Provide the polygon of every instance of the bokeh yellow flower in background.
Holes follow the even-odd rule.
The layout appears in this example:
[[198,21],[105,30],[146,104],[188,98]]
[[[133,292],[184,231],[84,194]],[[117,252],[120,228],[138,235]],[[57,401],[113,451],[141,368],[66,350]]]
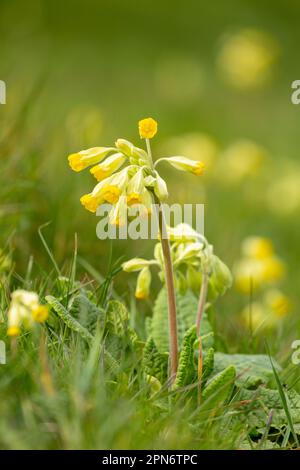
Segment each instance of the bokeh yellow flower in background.
[[276,174],[266,189],[266,203],[269,210],[279,216],[290,216],[300,212],[300,169],[297,165],[292,168],[287,164],[288,168],[282,170]]
[[8,312],[8,324],[7,335],[12,337],[20,335],[22,326],[27,329],[31,329],[35,322],[42,323],[46,321],[48,317],[49,311],[47,305],[41,305],[39,301],[39,297],[37,293],[20,289],[13,291],[11,297],[11,301]]
[[292,306],[290,299],[279,290],[274,288],[266,291],[262,299],[254,302],[244,308],[241,314],[242,321],[245,326],[252,329],[254,333],[258,333],[268,329],[273,329],[277,327],[282,319],[283,319],[288,315],[291,310]]
[[234,276],[237,289],[244,294],[249,294],[254,290],[268,286],[278,282],[284,277],[285,269],[284,263],[275,255],[273,247],[272,241],[266,238],[258,237],[247,237],[242,244],[242,256],[236,263],[234,267]]
[[270,239],[261,237],[254,236],[252,237],[248,237],[243,241],[241,249],[243,255],[250,258],[259,259],[264,259],[269,257],[273,255],[274,251],[273,249],[273,245]]
[[253,331],[262,331],[267,328],[275,328],[280,322],[291,311],[291,302],[287,296],[278,289],[278,285],[285,275],[285,266],[283,262],[276,254],[271,240],[263,237],[253,236],[247,238],[242,242],[241,249],[242,256],[237,262],[234,267],[234,276],[236,288],[243,294],[247,296],[249,301],[247,306],[242,310],[240,317],[243,324],[247,327],[251,327]]
[[217,59],[217,63],[222,76],[229,84],[238,89],[254,89],[266,83],[272,77],[273,65],[277,58],[279,49],[277,42],[270,34],[253,29],[244,29],[225,38]]
[[222,152],[217,162],[217,166],[215,171],[218,181],[224,184],[239,184],[249,178],[257,176],[262,169],[264,164],[268,158],[268,154],[265,149],[251,140],[242,139],[235,142]]

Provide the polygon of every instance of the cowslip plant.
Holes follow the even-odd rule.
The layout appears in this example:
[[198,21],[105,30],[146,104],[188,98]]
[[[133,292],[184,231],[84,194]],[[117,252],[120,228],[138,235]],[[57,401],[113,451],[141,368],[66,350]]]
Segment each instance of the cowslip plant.
[[[232,278],[231,273],[227,266],[214,254],[212,245],[210,245],[204,236],[196,232],[192,227],[184,223],[172,228],[167,226],[167,231],[170,242],[171,261],[173,265],[175,281],[175,286],[180,294],[184,295],[189,289],[199,296],[197,312],[195,314],[196,333],[199,342],[198,361],[198,374],[199,382],[201,382],[203,367],[203,362],[202,345],[200,332],[203,315],[207,301],[207,299],[213,300],[225,293],[232,283]],[[162,248],[161,244],[157,243],[154,249],[154,258],[149,260],[141,258],[134,258],[122,264],[124,272],[139,272],[137,281],[136,294],[136,298],[145,298],[149,296],[151,277],[151,268],[158,267],[160,280],[165,282],[164,263]]]
[[19,289],[12,292],[10,306],[8,312],[8,326],[7,335],[13,337],[19,336],[21,332],[21,327],[23,326],[28,329],[31,329],[35,323],[43,323],[47,320],[49,311],[47,306],[40,304],[38,294],[34,292]]
[[[146,145],[146,150],[137,147],[125,139],[118,139],[113,147],[96,147],[71,154],[68,158],[70,166],[74,171],[78,172],[91,166],[90,172],[97,179],[98,183],[91,192],[82,196],[80,200],[84,207],[91,212],[96,212],[99,206],[104,203],[110,203],[112,207],[109,216],[110,224],[122,226],[131,214],[130,208],[138,205],[145,214],[150,212],[153,201],[158,209],[158,215],[160,238],[164,267],[164,273],[168,296],[169,329],[170,345],[170,367],[171,381],[175,379],[178,363],[178,346],[175,290],[170,245],[166,230],[166,226],[162,203],[169,196],[166,183],[155,167],[161,162],[167,162],[178,170],[192,173],[198,176],[202,175],[204,168],[203,162],[191,160],[185,157],[179,156],[163,157],[154,162],[149,140],[157,134],[157,122],[151,118],[139,120],[139,132],[141,139],[145,139]],[[141,270],[139,282],[141,289],[137,289],[136,295],[142,298],[149,287],[150,279],[148,268]]]

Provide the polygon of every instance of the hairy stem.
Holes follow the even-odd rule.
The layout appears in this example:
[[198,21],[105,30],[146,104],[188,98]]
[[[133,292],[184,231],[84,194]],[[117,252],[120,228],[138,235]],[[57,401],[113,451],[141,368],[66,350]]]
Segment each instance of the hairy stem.
[[[169,327],[169,339],[170,361],[170,383],[172,384],[176,377],[178,365],[178,346],[177,323],[176,300],[173,269],[170,246],[162,203],[153,191],[153,193],[156,208],[158,208],[158,216],[160,237],[164,260],[165,276],[166,287],[167,291],[168,303]],[[154,169],[150,140],[146,138],[146,146],[151,168]]]
[[165,218],[161,202],[155,197],[155,201],[158,208],[159,229],[164,260],[165,275],[165,279],[167,291],[168,301],[169,327],[170,357],[170,379],[171,383],[175,380],[178,366],[178,345],[177,324],[176,301],[173,270],[171,255],[170,244],[167,234]]
[[206,302],[209,278],[208,274],[204,269],[203,273],[201,287],[199,297],[198,308],[197,312],[196,323],[197,335],[199,340],[198,357],[198,402],[201,403],[202,380],[203,366],[203,351],[201,337],[201,323],[203,315]]

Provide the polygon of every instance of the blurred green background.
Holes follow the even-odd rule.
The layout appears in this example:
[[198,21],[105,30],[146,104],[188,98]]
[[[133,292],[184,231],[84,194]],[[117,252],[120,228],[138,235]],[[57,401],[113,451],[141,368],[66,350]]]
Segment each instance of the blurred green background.
[[[181,146],[193,155],[207,160],[207,173],[200,179],[163,168],[162,172],[169,184],[170,202],[205,203],[205,233],[220,257],[231,267],[240,256],[240,242],[248,235],[271,237],[277,254],[286,262],[287,274],[282,288],[293,304],[290,314],[272,334],[281,341],[282,357],[290,353],[290,341],[300,336],[298,287],[300,270],[299,223],[300,206],[299,123],[300,107],[291,104],[291,82],[300,78],[300,65],[297,59],[297,45],[300,40],[299,18],[300,6],[296,0],[278,1],[255,0],[218,2],[191,1],[153,2],[110,0],[36,1],[0,0],[0,79],[7,83],[7,104],[0,107],[0,215],[0,248],[12,252],[16,271],[21,277],[25,275],[29,257],[34,255],[36,273],[52,269],[38,234],[38,226],[51,221],[44,234],[60,267],[71,258],[74,247],[74,232],[78,234],[79,254],[103,274],[107,272],[111,249],[115,260],[120,257],[147,256],[152,252],[153,242],[99,242],[95,232],[97,219],[80,206],[79,197],[90,190],[94,183],[90,174],[72,174],[67,162],[68,154],[84,148],[112,144],[118,136],[126,138],[141,146],[136,123],[143,117],[152,116],[159,122],[159,131],[153,142],[154,156],[160,156]],[[246,301],[233,288],[217,306],[217,321],[232,340],[233,349],[238,346],[236,334],[248,335],[234,322]],[[232,145],[245,139],[258,146],[255,152],[261,155],[254,166],[239,147],[232,158]],[[120,295],[128,299],[127,283],[135,282],[127,275],[118,275],[115,286]]]

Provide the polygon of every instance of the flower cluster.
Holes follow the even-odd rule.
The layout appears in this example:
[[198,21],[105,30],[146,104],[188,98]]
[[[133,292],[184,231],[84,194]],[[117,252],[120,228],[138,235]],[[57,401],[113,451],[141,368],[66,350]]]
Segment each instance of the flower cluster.
[[247,295],[258,293],[260,297],[251,302],[251,307],[247,306],[242,312],[241,318],[246,325],[255,329],[275,326],[290,310],[292,304],[289,300],[277,287],[278,282],[283,279],[285,272],[285,267],[283,263],[274,252],[273,244],[270,239],[259,237],[247,237],[242,244],[242,257],[237,263],[234,268],[235,279],[236,287],[243,293]]
[[114,225],[124,225],[127,217],[137,215],[137,211],[130,208],[138,206],[138,214],[149,214],[155,197],[160,201],[167,200],[168,192],[166,183],[161,177],[156,169],[156,165],[161,161],[166,161],[177,169],[199,175],[203,173],[204,164],[199,161],[194,161],[184,157],[178,156],[162,158],[153,163],[148,139],[153,138],[157,131],[157,123],[151,117],[139,121],[139,132],[141,138],[146,139],[147,145],[147,152],[124,139],[118,139],[113,147],[95,147],[72,154],[68,158],[70,166],[74,171],[78,172],[91,166],[90,173],[97,179],[98,183],[91,192],[82,196],[80,200],[83,206],[91,212],[96,212],[99,206],[104,203],[110,203],[112,207],[109,215],[110,223]]
[[[220,295],[223,295],[230,286],[232,281],[231,273],[227,267],[213,252],[213,248],[202,235],[198,234],[192,227],[187,224],[179,224],[174,228],[168,227],[168,235],[171,245],[171,255],[175,278],[175,285],[178,291],[183,295],[189,288],[198,296],[201,285],[203,273],[206,273],[209,277],[209,298],[213,299]],[[140,258],[135,258],[124,263],[122,267],[125,272],[139,272],[135,294],[138,299],[143,299],[149,297],[151,278],[150,266],[157,266],[159,270],[159,276],[162,282],[164,282],[164,263],[161,243],[156,243],[154,250],[154,259],[148,260]]]
[[10,306],[8,312],[8,328],[7,332],[8,336],[16,336],[20,335],[22,326],[28,329],[32,328],[35,322],[42,323],[47,320],[49,311],[47,306],[40,304],[38,295],[37,293],[19,289],[12,293]]

